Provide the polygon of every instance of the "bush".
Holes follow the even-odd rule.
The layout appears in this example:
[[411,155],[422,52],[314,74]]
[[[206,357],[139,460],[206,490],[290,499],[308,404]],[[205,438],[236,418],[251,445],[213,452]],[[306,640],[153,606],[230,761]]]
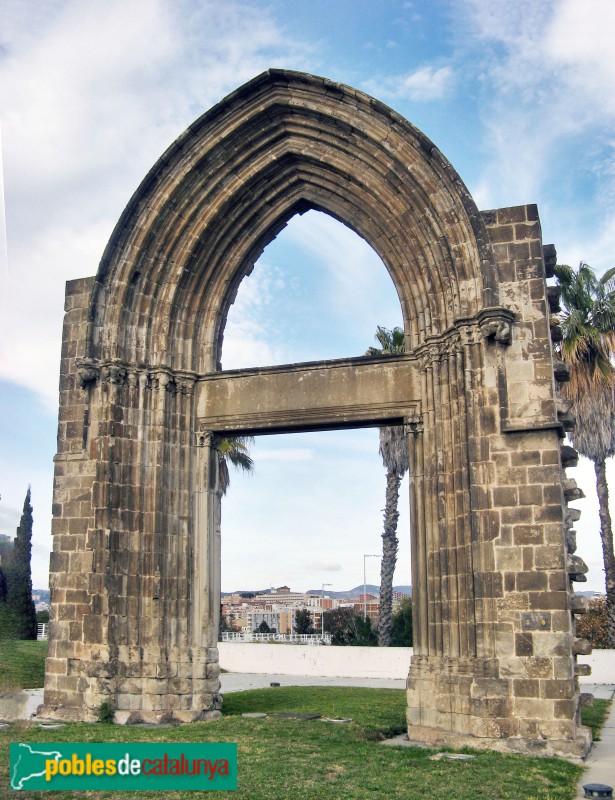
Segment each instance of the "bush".
[[115,710],[113,704],[109,701],[103,701],[100,706],[98,712],[98,722],[105,724],[113,724],[114,722]]
[[595,649],[608,649],[607,621],[606,616],[606,597],[594,597],[589,601],[587,613],[576,617],[576,636],[587,639]]
[[405,597],[401,602],[398,608],[393,615],[392,631],[391,636],[391,646],[400,647],[412,647],[413,643],[412,610],[412,597]]
[[7,639],[11,640],[19,638],[19,634],[20,622],[17,614],[9,608],[6,603],[0,603],[0,639]]
[[376,633],[372,628],[370,617],[364,620],[361,615],[356,614],[353,607],[343,607],[324,612],[324,630],[332,634],[332,645],[374,646],[378,643]]

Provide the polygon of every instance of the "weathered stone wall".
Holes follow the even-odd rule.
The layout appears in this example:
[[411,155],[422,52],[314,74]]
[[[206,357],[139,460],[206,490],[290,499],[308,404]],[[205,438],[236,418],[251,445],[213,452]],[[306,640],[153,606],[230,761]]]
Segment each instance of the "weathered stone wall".
[[[220,585],[220,525],[216,435],[235,429],[250,431],[403,420],[409,440],[415,647],[408,683],[408,721],[411,738],[563,753],[582,753],[588,741],[578,722],[578,691],[571,612],[577,603],[569,588],[566,548],[573,547],[562,504],[575,488],[562,478],[560,463],[571,455],[559,445],[566,414],[556,395],[550,337],[550,312],[539,221],[533,205],[480,213],[454,170],[428,139],[391,110],[360,92],[313,76],[272,70],[238,90],[189,128],[154,167],[119,220],[95,278],[69,283],[62,369],[52,569],[53,608],[44,714],[92,719],[105,698],[117,706],[119,721],[189,720],[219,714],[217,632]],[[292,216],[309,208],[324,210],[360,233],[380,254],[398,291],[406,330],[406,354],[397,365],[383,359],[218,374],[225,318],[238,286],[262,250]],[[309,393],[291,389],[299,373],[314,386]]]
[[[564,487],[572,486],[561,471],[563,424],[558,413],[550,332],[550,318],[540,226],[536,206],[522,206],[483,213],[493,245],[500,281],[500,303],[514,314],[505,348],[487,348],[483,369],[466,370],[466,392],[474,397],[472,410],[468,414],[469,516],[476,515],[465,562],[454,563],[455,549],[450,543],[450,532],[441,534],[438,559],[450,572],[432,578],[436,585],[420,590],[423,603],[435,603],[433,618],[420,626],[424,637],[416,647],[409,679],[409,721],[411,734],[432,741],[464,742],[466,736],[501,741],[501,747],[548,753],[580,753],[588,740],[578,721],[579,693],[573,650],[584,651],[586,645],[573,637],[572,612],[576,605],[567,570]],[[475,661],[461,659],[450,619],[441,621],[446,632],[438,640],[438,606],[451,608],[450,600],[442,605],[437,597],[447,584],[464,585],[466,577],[473,585],[475,599],[466,614],[475,633]],[[450,482],[426,491],[445,503],[453,490]],[[458,517],[453,533],[458,536],[463,525]],[[437,628],[429,641],[425,627]],[[422,587],[418,573],[412,585]],[[434,660],[439,666],[439,676],[434,674]],[[562,449],[566,460],[570,448]]]
[[75,360],[85,354],[89,304],[93,278],[67,282],[61,361],[60,400],[57,453],[55,460],[52,533],[53,547],[50,562],[51,603],[48,658],[46,664],[45,695],[48,706],[65,708],[68,716],[81,714],[84,687],[79,670],[71,666],[91,657],[90,626],[97,591],[92,582],[93,550],[88,536],[94,525],[92,502],[92,489],[96,475],[96,461],[88,455],[89,418],[88,411],[75,370]]
[[67,286],[60,388],[60,408],[54,491],[53,550],[50,563],[51,609],[49,655],[46,666],[45,707],[46,715],[93,720],[104,699],[114,704],[118,721],[160,721],[170,716],[183,721],[217,714],[220,703],[215,633],[203,647],[199,635],[193,652],[191,592],[195,557],[190,539],[192,508],[192,420],[193,376],[118,364],[99,365],[86,356],[89,314],[94,279],[71,281]]

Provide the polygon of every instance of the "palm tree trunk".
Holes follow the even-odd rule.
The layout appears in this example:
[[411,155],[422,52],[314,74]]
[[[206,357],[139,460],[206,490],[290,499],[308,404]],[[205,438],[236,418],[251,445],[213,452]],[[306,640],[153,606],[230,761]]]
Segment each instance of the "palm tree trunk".
[[397,529],[399,515],[398,506],[399,489],[402,477],[390,470],[387,475],[385,511],[384,516],[383,548],[381,564],[381,577],[378,630],[378,646],[390,646],[392,634],[392,588],[398,548]]
[[594,462],[597,492],[599,503],[599,512],[601,528],[601,534],[606,590],[606,608],[607,626],[608,648],[615,648],[615,559],[612,528],[608,502],[608,489],[606,473],[605,459]]

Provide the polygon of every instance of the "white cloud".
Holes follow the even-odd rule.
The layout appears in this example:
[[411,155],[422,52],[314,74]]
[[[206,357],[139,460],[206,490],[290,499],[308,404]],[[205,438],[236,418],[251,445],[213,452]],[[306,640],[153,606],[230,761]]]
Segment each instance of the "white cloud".
[[424,65],[407,74],[388,77],[364,82],[365,89],[376,97],[401,101],[406,100],[420,102],[439,100],[443,99],[451,89],[454,79],[454,72],[450,66],[437,67],[429,65]]
[[[392,327],[401,323],[401,310],[391,279],[381,259],[369,244],[350,229],[323,213],[311,212],[289,223],[288,229],[290,238],[321,263],[328,274],[328,296],[337,314],[346,315],[344,322],[350,329],[356,328],[358,333],[363,329],[366,321],[375,314],[381,313],[380,323]],[[377,321],[367,327],[370,333],[375,332]]]
[[308,448],[297,448],[279,449],[275,449],[259,450],[254,453],[259,462],[266,461],[311,461],[314,457],[314,451]]
[[[255,574],[276,586],[285,584],[300,590],[312,588],[327,580],[334,583],[333,590],[349,589],[363,582],[363,553],[377,553],[381,547],[382,511],[385,499],[386,477],[378,452],[377,432],[369,430],[344,430],[277,437],[263,437],[275,451],[289,442],[314,452],[314,458],[308,462],[262,462],[259,438],[253,452],[256,468],[251,476],[232,475],[230,493],[222,504],[222,586],[225,591],[255,585]],[[396,584],[410,584],[409,488],[406,476],[400,491],[398,535],[400,543],[395,580]],[[369,583],[379,583],[379,563],[377,559],[367,559],[367,578]],[[331,570],[331,566],[340,564],[342,569]]]
[[262,260],[257,268],[243,280],[234,303],[230,308],[224,333],[222,360],[224,370],[254,366],[268,366],[284,362],[283,348],[272,336],[266,321],[275,289],[280,289],[284,282],[277,268]]
[[575,99],[585,98],[584,108],[590,107],[597,113],[615,114],[615,49],[613,45],[613,32],[615,28],[615,5],[609,0],[587,0],[582,4],[572,0],[566,0],[560,4],[548,30],[544,44],[546,54],[553,64],[560,65],[568,70],[567,81],[575,93]]
[[476,47],[483,47],[482,72],[485,104],[486,141],[493,154],[493,163],[501,165],[497,175],[492,175],[491,183],[500,183],[502,193],[512,190],[528,191],[531,186],[538,187],[551,169],[555,149],[560,142],[597,124],[604,124],[607,117],[615,113],[615,56],[608,37],[615,21],[615,6],[608,0],[594,0],[581,5],[571,0],[559,3],[511,4],[504,0],[474,0],[459,6],[461,14]]
[[342,571],[343,569],[342,565],[338,563],[325,562],[315,561],[317,562],[312,562],[307,565],[308,569],[312,570],[315,572],[335,572]]
[[126,202],[156,159],[192,120],[237,86],[278,61],[302,69],[308,48],[282,30],[267,11],[244,2],[200,2],[161,0],[67,0],[43,3],[28,1],[9,6],[0,55],[0,104],[2,117],[9,267],[2,293],[10,296],[0,339],[0,375],[45,395],[50,406],[56,403],[64,282],[68,279],[95,274],[102,251]]
[[[250,276],[243,280],[229,314],[225,334],[222,358],[224,369],[289,363],[361,355],[371,342],[378,323],[391,327],[402,323],[401,308],[392,282],[382,262],[372,248],[353,231],[323,213],[311,211],[303,215],[294,217],[259,260]],[[357,349],[357,341],[364,342]]]

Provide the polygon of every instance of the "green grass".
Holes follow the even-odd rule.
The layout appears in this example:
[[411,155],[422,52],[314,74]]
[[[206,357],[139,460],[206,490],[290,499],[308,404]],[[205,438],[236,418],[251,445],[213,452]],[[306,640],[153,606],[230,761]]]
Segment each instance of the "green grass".
[[29,688],[41,688],[44,684],[44,666],[48,643],[44,641],[29,641],[5,639],[0,639],[0,689]]
[[592,706],[581,708],[581,718],[582,724],[591,728],[594,741],[600,741],[600,731],[605,721],[612,700],[600,699],[595,699]]
[[321,716],[335,719],[344,718],[351,718],[355,726],[360,729],[366,739],[381,740],[392,737],[406,730],[405,712],[406,708],[405,691],[387,689],[377,690],[378,702],[374,703],[374,690],[355,687],[281,687],[230,693],[224,697],[224,714],[229,715],[236,715],[248,712],[321,714]]
[[[334,687],[281,687],[230,694],[225,697],[225,717],[220,720],[171,728],[126,727],[97,724],[69,724],[64,728],[46,731],[25,722],[0,730],[0,755],[0,797],[8,797],[8,743],[12,741],[43,742],[169,742],[237,742],[239,758],[239,789],[235,792],[215,793],[236,800],[359,800],[370,798],[417,800],[499,800],[572,800],[581,768],[562,760],[480,753],[469,762],[430,761],[432,751],[411,747],[387,747],[374,740],[404,728],[405,693],[401,690],[384,690]],[[262,711],[271,714],[282,712],[317,713],[332,717],[352,717],[351,724],[330,724],[318,720],[302,721],[269,717],[252,719],[240,717],[241,713]],[[83,797],[104,800],[135,800],[136,792],[54,792],[54,800],[78,800]],[[164,795],[173,800],[193,800],[193,792],[171,792]],[[160,792],[138,792],[138,800],[160,800]],[[20,797],[35,800],[35,792],[21,792]]]

